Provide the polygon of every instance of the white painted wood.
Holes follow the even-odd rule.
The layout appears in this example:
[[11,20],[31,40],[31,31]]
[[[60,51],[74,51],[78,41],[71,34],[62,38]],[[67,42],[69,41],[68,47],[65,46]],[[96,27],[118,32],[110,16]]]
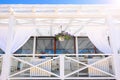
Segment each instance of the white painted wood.
[[37,67],[43,65],[50,62],[51,61],[58,58],[59,57],[57,57],[50,59],[47,60],[36,65],[35,65],[30,62],[25,61],[18,58],[12,56],[12,58],[22,62],[31,66],[30,68],[25,68],[27,69],[22,70],[11,75],[9,76],[12,77],[14,76],[22,73],[33,68],[35,68],[37,70],[41,70],[46,73],[50,75],[55,75],[53,76],[60,77],[58,75],[50,71],[43,69],[45,68]]
[[5,54],[3,56],[2,71],[1,74],[1,80],[7,80],[10,74],[11,58],[11,54],[12,56],[11,50],[13,38],[14,32],[15,27],[14,29],[15,23],[15,19],[13,15],[10,15],[9,22],[8,33],[7,40],[7,44]]
[[[39,69],[35,67],[34,67],[30,69],[30,76],[32,77],[39,76],[39,77],[43,76],[50,77],[52,75],[48,73],[43,71],[44,70]],[[42,68],[50,72],[51,72],[51,61],[44,63],[41,65],[41,69]],[[47,59],[35,59],[35,58],[31,60],[31,63],[34,64],[39,64],[45,61],[47,61]]]
[[120,80],[120,74],[119,76],[120,72],[119,73],[120,70],[120,66],[119,68],[120,65],[119,60],[120,58],[118,54],[114,54],[113,57],[113,64],[115,72],[115,76],[116,80]]
[[[100,64],[100,62],[103,62],[104,64],[104,61],[108,60],[112,57],[111,56],[106,58],[100,59],[99,60],[95,62],[90,64],[86,64],[80,61],[80,62],[76,60],[69,57],[65,57],[67,58],[81,64],[85,65],[85,66],[81,68],[70,73],[64,76],[66,76],[67,77],[78,72],[79,71],[81,71],[87,68],[89,69],[89,67],[96,69],[98,71],[102,72],[104,76],[104,74],[111,76],[115,76],[114,75],[110,73],[95,67],[93,66],[96,64]],[[89,62],[89,59],[86,59],[87,62]],[[90,72],[87,73],[91,75],[90,73],[92,72],[88,73]],[[104,67],[106,65],[101,66]],[[93,58],[92,60],[94,60]],[[108,68],[109,68],[109,67],[108,66]]]
[[65,60],[64,62],[65,55],[61,55],[59,56],[60,58],[60,76],[61,80],[64,80],[65,78],[64,73],[65,67],[64,69],[65,62],[64,64]]
[[[113,45],[114,43],[113,43],[113,39],[110,39],[110,47],[111,47],[113,54],[113,66],[114,66],[115,78],[116,78],[116,80],[120,80],[120,67],[119,66],[120,66],[119,59],[120,59],[120,56],[119,56],[118,51],[116,51],[117,49],[115,50],[115,48],[118,48]],[[115,26],[115,22],[113,22],[113,20],[114,18],[113,17],[112,14],[114,14],[113,12],[109,11],[107,12],[106,22],[107,22],[107,25],[109,30],[113,27]],[[111,33],[110,33],[111,31],[109,32],[109,36],[111,38]],[[111,7],[111,8],[114,8],[114,7]],[[116,12],[115,12],[116,13]],[[115,47],[115,48],[114,48]]]
[[[91,60],[95,63],[93,63],[90,61],[91,64],[88,64],[81,61],[84,61],[82,60],[79,61],[71,57],[67,57],[67,54],[55,54],[58,55],[59,55],[59,57],[55,57],[51,59],[47,60],[46,61],[36,65],[31,64],[31,62],[28,62],[20,59],[16,57],[11,57],[14,59],[22,62],[26,64],[31,65],[31,67],[20,71],[14,74],[10,75],[9,79],[11,80],[11,79],[15,80],[19,79],[23,80],[28,79],[62,79],[60,80],[69,79],[92,79],[90,80],[95,79],[115,79],[115,78],[114,74],[109,73],[109,71],[105,71],[105,69],[101,70],[98,66],[98,69],[97,67],[93,67],[96,65],[102,67],[101,65],[103,64],[100,63],[104,63],[104,61],[110,60],[112,57],[113,56],[110,56],[102,58],[99,60],[95,62],[93,61],[96,59],[92,58],[94,59],[83,59],[85,60],[89,63],[89,60]],[[104,74],[111,76],[112,77],[108,77],[106,76],[105,78],[105,75],[103,76],[97,72],[95,70],[96,75],[100,75],[97,77],[92,76],[86,77],[71,77],[71,75],[87,68],[88,68],[90,69],[91,68],[103,73]],[[60,76],[55,74],[50,71],[43,69],[48,67],[47,66],[46,64],[55,59],[57,59],[60,58],[60,63],[58,62],[60,65]],[[64,73],[65,71],[66,66],[64,66],[68,64],[66,64],[64,65],[66,59],[70,62],[71,60],[75,62],[75,63],[79,63],[85,65],[84,67],[80,68],[79,68],[76,70],[72,72],[69,72],[71,73],[65,75]],[[32,77],[34,76],[29,77],[25,78],[27,77],[13,77],[16,75],[21,74],[21,73],[26,71],[28,70],[32,70],[32,68],[35,68],[38,73],[33,74],[35,75],[39,75],[37,74],[39,73],[43,75],[47,75],[47,74],[43,72],[47,72],[48,74],[49,75],[53,75],[57,77],[47,77],[47,76],[43,78],[44,77],[38,77],[36,76]],[[55,56],[55,55],[51,55],[47,54],[47,56]],[[107,66],[104,66],[108,64],[105,63],[105,65],[103,65],[103,68]],[[75,54],[70,54],[75,56],[77,55]],[[89,72],[88,70],[88,74],[92,74]],[[41,68],[37,66],[42,66]],[[35,57],[37,55],[36,53]],[[18,54],[13,54],[16,55]],[[33,56],[32,53],[31,55]],[[82,54],[77,54],[80,55]],[[96,55],[98,54],[93,54]],[[37,71],[40,70],[42,71]],[[19,53],[18,55],[20,55]],[[22,53],[21,55],[23,55]],[[69,53],[68,55],[70,55]],[[84,55],[86,55],[85,53]],[[82,59],[81,57],[80,59]],[[42,65],[45,65],[43,66]],[[94,73],[94,70],[93,71]]]
[[33,80],[40,79],[41,80],[45,79],[52,80],[56,79],[54,80],[59,79],[61,78],[51,77],[15,77],[13,78],[8,78],[14,80],[20,80],[18,79],[25,80],[30,80],[28,79]]
[[34,36],[33,45],[33,58],[35,58],[36,50],[36,36]]
[[[79,52],[78,45],[79,47],[78,42],[78,38],[79,37],[75,36],[75,40],[76,44],[75,42],[76,50],[76,54],[78,55],[76,55],[78,62],[79,60],[79,54],[78,56]],[[77,64],[77,68],[79,68],[79,64]],[[77,75],[79,76],[79,72]]]
[[76,54],[78,55],[79,54],[78,49],[78,37],[76,35],[75,39],[76,45],[75,43],[76,49]]
[[104,79],[102,80],[106,79],[110,79],[111,80],[116,78],[114,77],[70,77],[65,79],[79,79],[77,80],[82,79],[84,80],[85,79],[91,80],[95,80],[93,79],[99,80]]

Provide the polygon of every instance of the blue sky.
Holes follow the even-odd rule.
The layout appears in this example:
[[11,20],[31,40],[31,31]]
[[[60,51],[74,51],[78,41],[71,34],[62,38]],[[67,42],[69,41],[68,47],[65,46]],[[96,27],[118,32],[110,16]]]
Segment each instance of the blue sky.
[[106,4],[111,3],[109,1],[111,0],[0,0],[0,4]]

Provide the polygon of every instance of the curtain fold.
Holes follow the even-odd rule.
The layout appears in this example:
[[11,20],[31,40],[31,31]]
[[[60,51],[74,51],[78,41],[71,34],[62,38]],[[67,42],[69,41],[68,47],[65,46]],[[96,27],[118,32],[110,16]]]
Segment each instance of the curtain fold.
[[0,27],[0,47],[5,53],[6,47],[6,43],[8,31],[8,27]]
[[90,40],[96,47],[98,49],[102,52],[107,54],[108,53],[112,53],[112,51],[109,44],[107,32],[106,29],[108,28],[103,27],[105,28],[101,27],[86,27],[85,30],[87,34],[87,35]]
[[25,44],[32,35],[34,32],[35,34],[35,30],[32,28],[31,27],[29,28],[21,27],[23,28],[18,28],[16,29],[13,41],[11,52],[12,53],[16,52],[17,50]]
[[110,41],[112,49],[114,54],[117,54],[120,50],[120,27],[118,26],[114,26],[116,27],[111,27],[109,28],[110,34],[109,33],[110,37]]
[[[18,27],[20,28],[16,28],[14,34],[12,44],[12,46],[10,50],[10,53],[14,53],[15,52],[26,43],[29,38],[34,34],[35,34],[35,29],[32,28],[34,27],[28,27],[30,28],[24,27]],[[4,27],[6,28],[2,27],[0,29],[0,47],[5,53],[6,51],[6,46],[7,48],[6,44],[7,42],[8,28]]]

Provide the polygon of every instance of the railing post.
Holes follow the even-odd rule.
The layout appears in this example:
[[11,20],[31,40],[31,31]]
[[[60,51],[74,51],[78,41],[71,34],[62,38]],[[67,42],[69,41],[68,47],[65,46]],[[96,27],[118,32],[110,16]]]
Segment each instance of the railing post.
[[11,54],[4,54],[3,57],[2,66],[1,79],[0,80],[7,80],[9,76],[10,72],[11,59]]
[[76,36],[75,38],[76,44],[75,45],[76,47],[76,51],[77,57],[79,53],[78,48],[78,37]]
[[36,36],[34,36],[33,48],[33,58],[35,58],[36,50]]
[[63,55],[58,56],[60,57],[60,76],[61,80],[64,80],[64,72],[65,68],[64,70],[65,59],[64,61],[65,55],[61,54]]
[[115,75],[116,80],[120,80],[120,65],[119,60],[120,58],[118,54],[114,54],[113,57],[113,63],[114,67],[113,65],[114,69]]
[[11,60],[12,53],[11,53],[13,38],[14,32],[15,20],[15,16],[14,18],[13,13],[11,13],[9,20],[9,25],[8,30],[7,41],[6,39],[7,43],[6,41],[6,47],[5,54],[3,56],[2,71],[1,74],[1,79],[0,80],[7,80],[10,74]]
[[107,12],[109,12],[107,14],[107,18],[106,19],[108,27],[109,33],[108,32],[109,38],[110,43],[109,43],[113,53],[113,64],[115,76],[116,80],[120,80],[120,65],[119,60],[120,58],[118,53],[119,45],[119,38],[117,34],[119,34],[119,33],[115,31],[117,30],[113,28],[116,27],[115,24],[116,23],[112,20],[114,19],[113,16],[113,12],[111,12],[111,8],[112,9],[115,7],[113,6],[110,8],[109,8]]

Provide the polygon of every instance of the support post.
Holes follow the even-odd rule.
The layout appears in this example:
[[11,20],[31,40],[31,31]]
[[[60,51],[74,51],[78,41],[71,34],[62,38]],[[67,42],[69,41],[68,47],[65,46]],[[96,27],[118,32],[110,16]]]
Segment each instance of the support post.
[[113,53],[113,66],[115,77],[116,80],[120,80],[120,63],[119,62],[120,58],[118,53],[117,50],[118,44],[117,46],[116,39],[112,39],[115,38],[112,36],[117,36],[112,34],[114,33],[110,32],[114,29],[111,29],[115,27],[113,21],[112,20],[112,16],[111,12],[107,11],[109,12],[107,18],[107,24],[109,32],[110,38],[109,37],[110,42],[111,43],[109,43]]
[[33,44],[33,58],[35,58],[36,50],[36,36],[34,36],[34,37],[33,41],[34,39]]
[[3,56],[2,71],[1,74],[1,79],[0,80],[7,80],[8,79],[10,74],[11,60],[12,52],[11,54],[12,43],[13,39],[14,29],[15,19],[13,15],[10,15],[9,22],[8,33],[6,43],[6,47],[5,54]]
[[[75,37],[76,45],[75,43],[76,49],[76,57],[79,62],[79,57],[78,44],[78,37],[77,36]],[[77,68],[79,68],[79,63],[77,63]],[[79,73],[76,75],[79,76]]]
[[78,49],[78,37],[76,35],[75,40],[76,52],[77,56],[79,54]]
[[113,65],[115,76],[116,80],[120,80],[120,65],[119,60],[120,58],[118,54],[114,54],[113,57],[113,63],[114,67]]
[[60,57],[60,76],[61,80],[64,80],[64,74],[65,68],[64,70],[65,65],[64,67],[65,62],[64,57],[65,59],[65,55],[62,54],[58,57]]

